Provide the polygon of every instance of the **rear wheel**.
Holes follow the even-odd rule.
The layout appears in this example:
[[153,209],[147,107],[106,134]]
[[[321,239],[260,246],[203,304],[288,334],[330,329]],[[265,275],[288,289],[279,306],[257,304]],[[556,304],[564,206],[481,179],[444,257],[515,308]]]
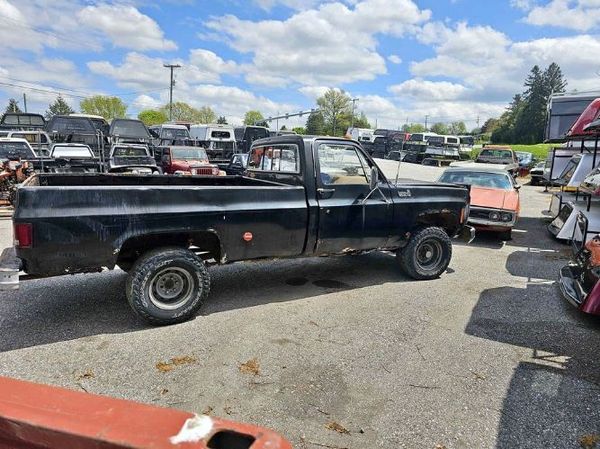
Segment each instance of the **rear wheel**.
[[187,249],[175,248],[161,248],[147,253],[140,257],[129,271],[129,275],[126,285],[126,292],[128,301],[133,310],[142,318],[152,324],[161,325],[172,324],[185,321],[193,317],[210,291],[210,277],[203,261],[195,254]]
[[397,259],[402,270],[409,276],[418,280],[426,280],[438,278],[447,268],[450,262],[452,255],[452,245],[450,239],[444,230],[438,227],[428,227],[417,230],[412,236],[407,246],[397,252]]

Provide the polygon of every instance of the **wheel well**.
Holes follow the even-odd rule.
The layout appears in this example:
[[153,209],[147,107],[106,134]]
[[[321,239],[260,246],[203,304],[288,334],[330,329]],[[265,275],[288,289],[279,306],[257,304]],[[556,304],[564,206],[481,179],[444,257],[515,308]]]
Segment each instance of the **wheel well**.
[[149,234],[133,237],[125,241],[122,245],[117,258],[117,265],[122,266],[128,266],[132,264],[143,254],[151,250],[162,247],[174,247],[189,248],[200,255],[201,259],[208,260],[213,259],[218,262],[221,257],[221,249],[219,237],[214,232],[206,231],[197,231],[199,232],[176,233],[177,234],[167,233]]
[[451,211],[445,212],[434,212],[422,214],[418,217],[416,222],[418,227],[427,226],[435,226],[443,228],[447,234],[451,236],[455,233],[459,226],[459,220],[457,216]]

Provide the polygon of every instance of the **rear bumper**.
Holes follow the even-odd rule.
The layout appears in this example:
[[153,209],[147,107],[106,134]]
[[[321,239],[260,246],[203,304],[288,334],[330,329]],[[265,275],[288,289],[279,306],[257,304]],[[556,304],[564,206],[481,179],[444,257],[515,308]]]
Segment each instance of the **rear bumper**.
[[15,290],[19,288],[19,274],[22,266],[21,260],[16,257],[15,249],[12,247],[4,249],[0,257],[0,291]]

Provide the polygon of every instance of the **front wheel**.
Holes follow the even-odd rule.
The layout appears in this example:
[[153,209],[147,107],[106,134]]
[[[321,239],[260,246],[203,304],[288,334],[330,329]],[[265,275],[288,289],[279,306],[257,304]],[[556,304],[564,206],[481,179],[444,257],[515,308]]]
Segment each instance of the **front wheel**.
[[406,274],[414,279],[421,280],[428,280],[438,278],[447,268],[450,262],[452,255],[452,244],[450,239],[444,230],[438,227],[426,227],[418,230],[413,234],[407,246],[397,252],[397,259],[401,268]]
[[192,318],[201,305],[203,300],[207,297],[210,289],[210,276],[202,260],[195,254],[187,249],[177,248],[161,248],[149,252],[140,257],[130,270],[128,279],[126,283],[126,293],[128,301],[133,310],[142,318],[152,324],[159,325],[164,325],[182,322]]

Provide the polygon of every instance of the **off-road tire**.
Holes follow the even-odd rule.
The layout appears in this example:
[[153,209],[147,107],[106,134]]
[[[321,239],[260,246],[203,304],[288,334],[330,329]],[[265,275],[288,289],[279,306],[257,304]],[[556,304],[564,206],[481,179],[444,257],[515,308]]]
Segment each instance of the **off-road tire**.
[[[420,280],[429,280],[438,278],[441,274],[445,272],[451,260],[452,254],[452,244],[450,239],[444,230],[438,227],[426,227],[421,228],[414,232],[409,241],[407,246],[397,252],[396,257],[402,271],[413,279]],[[423,259],[423,251],[426,255],[430,253],[428,247],[433,252],[431,263],[428,265]]]
[[[153,325],[168,325],[182,322],[192,318],[200,307],[210,291],[210,276],[202,259],[189,250],[175,247],[164,247],[147,252],[138,259],[130,270],[126,284],[126,296],[131,307],[138,316]],[[169,305],[159,291],[158,286],[162,278],[169,275],[170,271],[175,272],[175,278],[179,277],[179,281],[185,290],[182,301]]]

